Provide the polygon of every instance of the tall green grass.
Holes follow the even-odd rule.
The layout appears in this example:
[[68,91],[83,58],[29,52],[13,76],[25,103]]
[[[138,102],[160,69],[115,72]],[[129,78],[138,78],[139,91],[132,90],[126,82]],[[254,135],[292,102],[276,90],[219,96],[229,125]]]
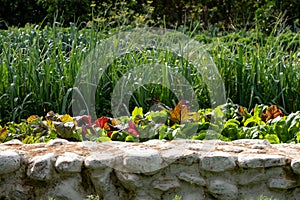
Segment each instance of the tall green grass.
[[88,52],[89,47],[95,43],[99,39],[97,33],[89,30],[79,30],[75,25],[71,25],[68,29],[61,28],[57,22],[52,25],[45,26],[42,30],[39,26],[28,26],[19,29],[15,28],[11,28],[6,31],[2,31],[0,35],[0,74],[1,78],[0,87],[0,118],[4,121],[20,121],[22,118],[31,114],[38,114],[42,115],[49,110],[54,110],[58,112],[68,112],[68,107],[63,104],[63,100],[68,91],[73,85],[74,79],[79,68],[82,60]]
[[[81,64],[89,52],[93,48],[105,38],[110,36],[114,31],[100,30],[94,27],[79,29],[77,25],[71,24],[69,28],[63,28],[56,22],[43,28],[39,26],[29,25],[24,28],[16,28],[12,27],[7,30],[0,31],[0,117],[3,123],[9,121],[18,121],[32,114],[44,115],[51,110],[61,113],[71,113],[71,98],[73,84]],[[240,30],[239,32],[213,35],[204,33],[192,36],[197,40],[201,42],[205,48],[212,56],[224,81],[228,98],[250,109],[257,103],[276,104],[287,112],[300,110],[300,95],[299,91],[300,85],[300,54],[298,50],[300,45],[300,34],[292,32],[287,29],[275,27],[273,32],[269,35],[264,35],[254,28],[250,31]],[[96,97],[96,108],[98,115],[110,115],[111,95],[114,86],[121,77],[135,67],[141,65],[159,60],[184,75],[189,82],[194,85],[201,108],[210,106],[208,93],[205,84],[201,78],[193,73],[195,69],[185,60],[168,52],[149,50],[144,52],[131,52],[117,59],[106,71],[106,75],[102,77],[98,86]],[[130,107],[141,106],[147,110],[154,102],[150,100],[155,96],[170,106],[174,106],[178,101],[172,92],[165,87],[153,84],[138,87],[131,99]]]
[[194,38],[207,44],[207,50],[211,53],[224,81],[228,97],[233,101],[249,108],[253,108],[255,104],[274,104],[278,105],[287,112],[292,112],[300,109],[299,92],[300,83],[299,79],[300,71],[300,55],[299,51],[300,45],[300,34],[284,29],[277,31],[274,30],[270,35],[266,36],[255,29],[248,32],[242,30],[236,33],[232,33],[221,37],[204,37],[199,35]]

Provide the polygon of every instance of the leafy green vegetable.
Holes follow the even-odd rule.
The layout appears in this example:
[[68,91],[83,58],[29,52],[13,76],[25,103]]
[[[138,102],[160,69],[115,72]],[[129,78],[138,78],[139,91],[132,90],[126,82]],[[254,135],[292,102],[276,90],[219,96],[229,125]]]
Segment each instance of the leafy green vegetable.
[[[186,111],[184,116],[189,117],[185,123],[171,125],[168,122],[171,117],[168,111],[164,110],[143,114],[143,109],[136,107],[132,113],[132,117],[123,117],[116,119],[106,117],[102,117],[91,123],[89,116],[83,116],[74,118],[68,115],[58,115],[50,111],[45,118],[34,115],[30,116],[27,120],[18,124],[11,122],[0,128],[0,142],[4,142],[13,139],[18,139],[24,143],[28,144],[32,143],[45,142],[58,137],[67,139],[73,141],[79,141],[88,140],[98,142],[116,141],[137,142],[141,142],[153,139],[161,139],[172,140],[177,138],[203,140],[216,139],[220,139],[224,141],[229,141],[246,138],[253,139],[265,139],[274,144],[283,143],[300,143],[300,112],[292,113],[286,116],[278,115],[275,118],[271,116],[267,122],[263,121],[262,116],[264,114],[272,113],[268,106],[260,105],[256,105],[251,114],[244,108],[235,104],[229,103],[216,107],[214,110],[210,109],[202,109],[197,112],[190,113]],[[277,109],[275,113],[280,113]]]

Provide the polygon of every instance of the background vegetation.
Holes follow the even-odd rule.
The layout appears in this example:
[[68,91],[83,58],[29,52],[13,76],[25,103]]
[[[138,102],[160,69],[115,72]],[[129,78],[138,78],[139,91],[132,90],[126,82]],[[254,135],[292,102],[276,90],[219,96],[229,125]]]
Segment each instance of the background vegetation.
[[[34,1],[20,1],[14,2],[2,0],[0,11],[1,26],[0,37],[0,118],[3,124],[9,121],[19,121],[34,113],[43,116],[50,110],[61,113],[71,113],[71,102],[72,87],[78,70],[85,57],[94,46],[102,40],[121,29],[126,29],[139,26],[159,26],[172,28],[185,33],[200,42],[203,46],[212,56],[224,81],[228,99],[250,109],[257,103],[276,104],[286,113],[294,112],[300,109],[299,77],[300,71],[300,55],[298,50],[300,45],[299,24],[299,1],[237,1],[231,0],[215,1],[185,1],[181,0],[165,1],[100,1],[46,1],[42,0]],[[179,66],[180,71],[195,87],[198,97],[200,107],[210,107],[208,92],[200,77],[189,75],[193,67],[182,59],[167,52],[159,52],[149,51],[124,56],[113,63],[108,70],[105,77],[100,81],[97,92],[97,112],[99,116],[111,116],[110,110],[111,94],[114,85],[122,75],[136,65],[140,65],[152,59],[164,60],[172,67]],[[131,106],[141,106],[146,110],[155,102],[151,102],[152,97],[158,97],[166,104],[174,107],[178,101],[170,91],[160,86],[154,87],[149,85],[139,88],[131,100]]]
[[[92,18],[91,10],[93,7],[93,15],[99,19],[105,19],[109,17],[118,17],[126,15],[127,19],[122,22],[128,25],[132,23],[132,18],[137,17],[143,18],[146,14],[150,12],[152,16],[146,16],[152,20],[152,25],[165,24],[168,28],[172,28],[187,24],[196,24],[200,23],[202,27],[206,29],[212,26],[218,27],[223,30],[235,30],[246,27],[249,28],[258,25],[266,31],[271,31],[274,24],[277,20],[278,15],[284,13],[287,19],[286,23],[294,28],[299,25],[300,11],[300,0],[209,0],[161,0],[157,1],[145,0],[130,0],[126,1],[114,0],[104,0],[100,1],[94,0],[71,0],[67,1],[57,0],[21,0],[15,1],[1,0],[0,14],[1,28],[6,28],[9,26],[23,26],[28,22],[34,24],[41,24],[45,25],[49,22],[52,22],[54,16],[59,16],[59,21],[68,27],[70,22],[84,22]],[[117,24],[109,24],[113,26]]]

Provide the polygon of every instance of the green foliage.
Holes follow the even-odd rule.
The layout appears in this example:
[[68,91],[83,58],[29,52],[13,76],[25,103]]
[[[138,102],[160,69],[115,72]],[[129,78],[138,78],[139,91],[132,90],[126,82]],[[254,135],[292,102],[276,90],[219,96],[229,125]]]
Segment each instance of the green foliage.
[[26,144],[38,143],[43,142],[47,142],[58,137],[67,139],[73,141],[80,141],[82,140],[81,136],[81,132],[76,130],[77,125],[73,118],[68,115],[62,115],[54,114],[50,116],[48,115],[44,121],[43,117],[33,116],[29,117],[26,121],[19,123],[19,124],[11,122],[8,123],[1,129],[0,140],[1,143],[14,139],[17,139],[21,141]]
[[[135,108],[131,117],[124,117],[117,119],[102,117],[92,123],[88,120],[82,123],[83,118],[87,119],[88,117],[84,116],[73,118],[67,114],[63,115],[54,114],[53,112],[49,112],[44,121],[42,117],[35,116],[31,116],[25,121],[18,124],[10,122],[1,127],[0,142],[5,142],[14,139],[18,139],[24,143],[31,143],[46,142],[57,137],[67,139],[73,141],[79,141],[86,140],[98,142],[118,141],[131,142],[141,142],[153,139],[160,139],[173,140],[178,138],[202,140],[219,139],[225,141],[231,141],[239,139],[264,139],[273,144],[284,143],[300,143],[300,111],[286,116],[280,116],[270,119],[266,122],[259,116],[266,112],[267,106],[255,106],[251,114],[236,104],[228,103],[215,108],[216,112],[210,109],[203,109],[198,111],[197,117],[190,115],[188,122],[181,122],[170,125],[168,122],[171,116],[166,114],[165,109],[158,111],[152,111],[144,114],[141,108]],[[224,121],[224,124],[215,122],[220,120]],[[217,112],[219,116],[212,115]],[[233,111],[233,107],[238,109]],[[209,112],[211,117],[207,117]],[[222,119],[217,117],[222,116]]]
[[72,0],[66,1],[50,0],[9,1],[7,0],[1,0],[0,21],[4,21],[0,26],[0,28],[6,28],[6,24],[10,26],[23,26],[27,23],[38,24],[52,22],[54,17],[66,26],[75,22],[85,23],[89,22],[101,24],[102,28],[112,28],[126,25],[164,25],[170,28],[192,29],[196,28],[207,29],[214,27],[221,30],[236,30],[242,27],[248,29],[255,26],[264,32],[270,32],[278,20],[281,15],[285,20],[285,25],[290,26],[295,32],[299,27],[299,2],[291,0],[274,0],[260,1],[252,0],[248,1],[244,0],[214,0],[210,1],[204,0],[193,0],[189,1],[181,0],[163,0],[159,1],[139,0],[130,0],[126,1],[118,0],[105,0],[101,1],[83,0]]
[[98,200],[103,199],[101,198],[97,195],[88,195],[86,199],[84,200]]
[[[238,32],[219,37],[209,37],[211,42],[207,43],[206,50],[210,52],[215,62],[224,81],[226,91],[229,98],[233,101],[245,106],[249,109],[254,107],[255,104],[276,104],[283,110],[288,113],[295,112],[300,109],[297,95],[298,81],[292,80],[298,80],[297,75],[299,69],[299,53],[297,52],[300,46],[300,42],[299,33],[293,33],[289,30],[274,27],[270,36],[266,35],[262,33],[257,29],[247,32],[242,30]],[[195,36],[196,39],[202,42],[207,41],[201,36]]]
[[0,32],[0,74],[1,78],[0,83],[0,117],[4,122],[11,121],[18,122],[33,113],[44,116],[48,110],[56,110],[65,113],[70,109],[69,105],[70,99],[70,90],[73,86],[76,75],[80,64],[87,53],[89,46],[101,37],[95,33],[92,36],[89,30],[80,30],[73,24],[68,29],[58,27],[54,23],[53,26],[46,26],[42,30],[40,26],[27,26],[21,29],[11,28],[8,31]]
[[73,0],[69,1],[51,0],[37,0],[36,3],[39,7],[46,11],[42,14],[49,19],[45,21],[51,22],[54,18],[64,24],[69,24],[70,22],[83,21],[87,21],[88,19],[88,15],[86,14],[90,13],[90,0]]
[[257,198],[250,198],[247,200],[277,200],[277,198],[270,197],[262,195],[261,195]]
[[[55,22],[52,26],[28,26],[19,29],[11,28],[6,31],[0,31],[0,77],[0,118],[3,124],[9,121],[19,122],[33,113],[43,116],[50,110],[71,114],[71,103],[72,89],[77,72],[86,55],[102,39],[109,36],[106,32],[93,29],[80,29],[75,24],[71,24],[69,28],[63,28]],[[232,33],[217,37],[211,37],[208,32],[193,37],[205,45],[203,46],[212,56],[224,81],[227,97],[233,101],[250,109],[256,104],[276,104],[287,113],[295,112],[300,109],[300,94],[298,90],[299,86],[300,55],[298,51],[300,44],[299,34],[284,29],[280,30],[276,27],[269,36],[262,33],[257,29],[247,32],[242,30],[236,33]],[[171,53],[153,50],[142,52],[132,52],[119,58],[106,70],[105,75],[101,79],[97,88],[96,101],[96,111],[99,116],[110,116],[111,94],[116,83],[123,75],[138,66],[158,62],[168,63],[168,67],[172,68],[185,77],[190,84],[194,86],[200,108],[210,107],[209,93],[201,77],[195,73],[195,67],[182,58]],[[151,100],[155,96],[169,107],[174,107],[178,99],[169,89],[161,85],[149,84],[140,87],[136,90],[130,100],[129,113],[136,107],[142,107],[145,112],[156,103]],[[255,123],[255,119],[249,119],[247,123]],[[109,34],[113,34],[112,29]]]
[[[101,198],[97,195],[89,195],[83,200],[100,200],[103,198]],[[48,197],[48,200],[54,200],[56,199],[52,197]]]
[[176,195],[175,196],[172,200],[181,200],[182,198],[180,196]]

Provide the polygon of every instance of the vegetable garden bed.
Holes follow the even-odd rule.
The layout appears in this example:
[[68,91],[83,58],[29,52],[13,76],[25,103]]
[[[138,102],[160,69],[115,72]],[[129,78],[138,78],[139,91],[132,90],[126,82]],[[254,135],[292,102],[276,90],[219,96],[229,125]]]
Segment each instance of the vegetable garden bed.
[[1,130],[0,141],[5,142],[14,139],[18,139],[24,143],[33,143],[46,142],[56,138],[61,138],[73,141],[83,141],[87,140],[100,142],[109,141],[143,142],[152,139],[161,139],[172,140],[177,138],[203,140],[214,139],[219,139],[225,141],[231,141],[239,139],[265,139],[272,143],[299,143],[300,137],[299,124],[300,126],[300,116],[299,112],[293,113],[286,115],[274,105],[270,106],[258,105],[250,112],[245,108],[236,104],[229,103],[219,106],[214,109],[202,109],[197,112],[190,112],[188,102],[181,100],[173,110],[159,102],[157,106],[162,108],[157,111],[152,111],[144,114],[142,108],[136,107],[133,111],[131,117],[121,117],[117,119],[104,116],[93,121],[90,116],[80,116],[72,117],[68,114],[62,115],[55,114],[54,112],[49,112],[45,118],[34,115],[30,116],[27,120],[18,124],[14,123],[7,123]]

